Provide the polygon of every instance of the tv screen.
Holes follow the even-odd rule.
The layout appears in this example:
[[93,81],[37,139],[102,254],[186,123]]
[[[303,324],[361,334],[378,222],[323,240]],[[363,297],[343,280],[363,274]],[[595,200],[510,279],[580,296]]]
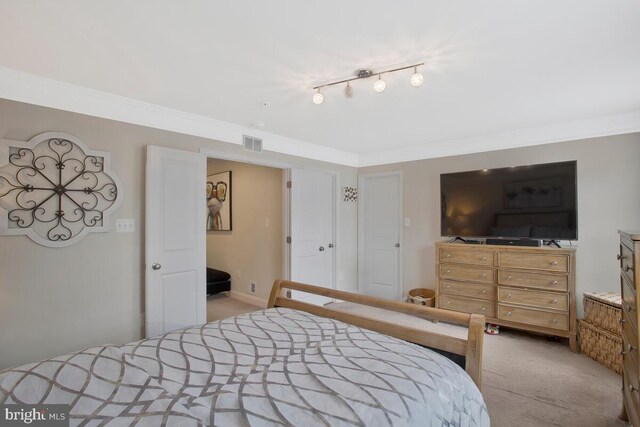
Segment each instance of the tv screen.
[[563,162],[444,174],[440,175],[441,193],[441,236],[480,238],[492,237],[511,238],[522,238],[544,240],[577,240],[577,186],[576,181],[577,161]]

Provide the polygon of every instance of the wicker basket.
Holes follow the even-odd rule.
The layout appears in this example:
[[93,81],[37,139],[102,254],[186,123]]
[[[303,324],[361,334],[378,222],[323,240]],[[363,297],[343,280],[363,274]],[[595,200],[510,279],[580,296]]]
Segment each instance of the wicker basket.
[[621,317],[621,295],[608,292],[601,292],[599,293],[585,293],[583,300],[585,320],[591,324],[618,335],[622,334],[620,321]]
[[591,324],[584,320],[578,320],[578,330],[580,347],[580,351],[594,360],[610,369],[618,374],[622,374],[622,357],[620,353],[622,349],[622,338],[619,336]]
[[417,288],[409,291],[408,296],[405,302],[411,303],[433,307],[435,306],[435,291],[431,289],[425,288]]

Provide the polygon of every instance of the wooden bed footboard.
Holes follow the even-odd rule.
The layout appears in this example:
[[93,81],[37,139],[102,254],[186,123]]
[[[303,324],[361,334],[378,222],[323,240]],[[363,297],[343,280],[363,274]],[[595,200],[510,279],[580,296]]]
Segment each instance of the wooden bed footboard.
[[[485,321],[485,317],[481,315],[461,313],[389,300],[284,280],[277,280],[273,285],[268,304],[269,308],[282,307],[305,311],[315,315],[330,318],[384,334],[423,346],[465,357],[465,369],[480,390],[482,378],[482,357]],[[429,331],[344,312],[291,299],[283,295],[283,290],[295,290],[303,292],[407,314],[430,320],[445,322],[464,326],[468,328],[468,335],[466,340]]]

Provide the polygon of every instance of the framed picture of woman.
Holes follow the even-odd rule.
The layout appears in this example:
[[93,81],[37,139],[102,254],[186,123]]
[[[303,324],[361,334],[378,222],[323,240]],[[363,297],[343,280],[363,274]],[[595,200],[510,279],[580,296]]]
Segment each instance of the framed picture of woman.
[[207,186],[206,190],[207,198],[207,231],[232,231],[232,215],[231,194],[232,190],[231,183],[231,170],[207,176]]

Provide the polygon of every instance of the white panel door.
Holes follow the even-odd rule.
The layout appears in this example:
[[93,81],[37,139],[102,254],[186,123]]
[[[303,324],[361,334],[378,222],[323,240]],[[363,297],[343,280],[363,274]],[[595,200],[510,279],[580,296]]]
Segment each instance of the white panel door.
[[[291,280],[329,288],[334,288],[334,213],[335,197],[334,184],[335,176],[329,173],[315,170],[292,169],[291,178]],[[327,298],[293,291],[292,298],[314,304],[321,305],[331,301]]]
[[199,153],[148,146],[146,172],[146,286],[145,290],[146,312],[146,336],[153,336],[181,328],[206,322],[206,200],[205,196],[206,182],[206,157]]
[[360,189],[359,220],[360,224],[359,253],[359,288],[361,293],[372,296],[389,299],[397,299],[401,297],[401,246],[402,190],[402,179],[400,173],[387,173],[360,177]]

